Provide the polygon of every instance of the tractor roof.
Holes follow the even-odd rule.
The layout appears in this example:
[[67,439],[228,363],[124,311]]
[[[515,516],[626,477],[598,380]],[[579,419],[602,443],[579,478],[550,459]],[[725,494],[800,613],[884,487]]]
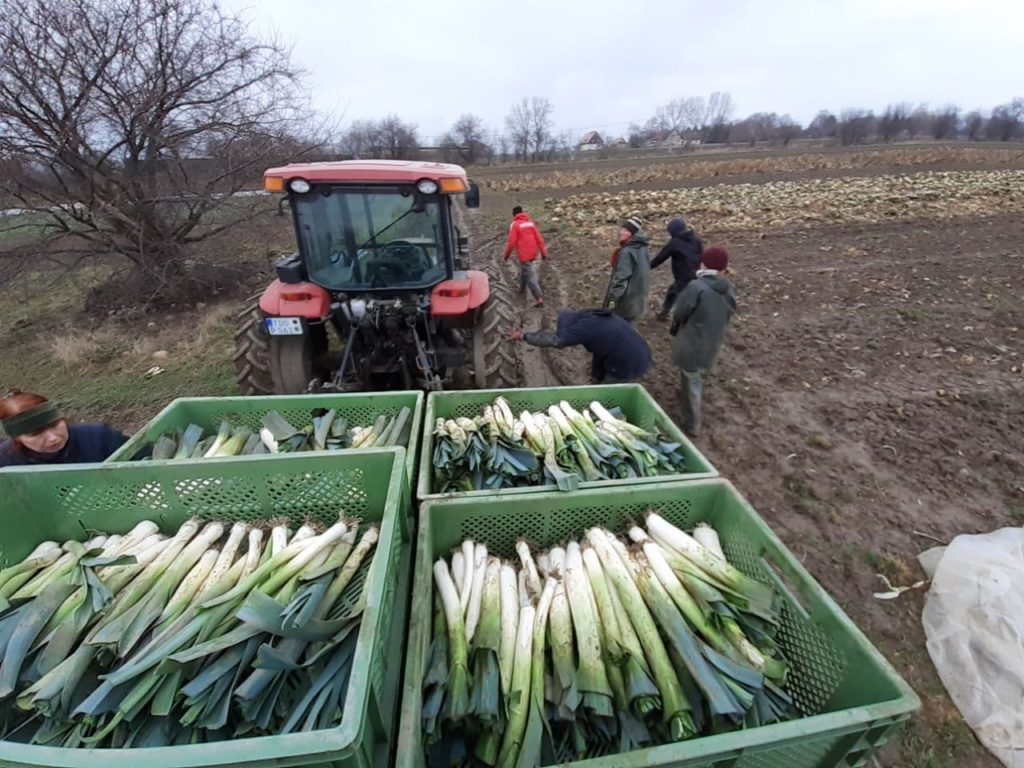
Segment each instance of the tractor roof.
[[265,170],[264,179],[280,179],[285,183],[291,179],[300,178],[310,182],[325,182],[414,183],[425,178],[439,181],[443,179],[460,179],[463,183],[463,189],[469,188],[465,170],[459,165],[432,162],[389,160],[353,160],[347,161],[304,163],[296,163]]

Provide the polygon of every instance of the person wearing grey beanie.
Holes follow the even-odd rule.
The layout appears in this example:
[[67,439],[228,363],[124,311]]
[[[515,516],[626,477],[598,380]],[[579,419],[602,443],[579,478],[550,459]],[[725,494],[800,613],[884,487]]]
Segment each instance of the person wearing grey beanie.
[[612,271],[603,306],[611,310],[631,323],[645,314],[649,284],[650,262],[649,237],[643,230],[644,220],[635,214],[625,220],[619,229],[619,246],[612,254]]

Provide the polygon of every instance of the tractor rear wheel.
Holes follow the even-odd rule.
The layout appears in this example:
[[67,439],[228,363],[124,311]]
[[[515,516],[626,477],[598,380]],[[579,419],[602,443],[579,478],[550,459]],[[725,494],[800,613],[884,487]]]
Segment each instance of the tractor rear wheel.
[[274,385],[269,366],[269,344],[270,338],[265,326],[263,315],[259,308],[260,293],[247,302],[245,309],[238,315],[238,325],[235,335],[235,346],[234,363],[237,381],[241,394],[249,396],[274,394]]
[[513,344],[507,341],[506,334],[514,326],[515,316],[512,300],[499,268],[483,270],[488,274],[490,295],[483,307],[478,324],[473,330],[472,345],[473,383],[478,389],[499,388],[516,388],[520,383],[520,368]]
[[259,307],[258,294],[239,316],[239,327],[235,335],[235,350],[234,361],[239,389],[243,395],[298,394],[305,392],[314,375],[312,339],[307,335],[301,336],[271,337],[266,330],[265,317]]

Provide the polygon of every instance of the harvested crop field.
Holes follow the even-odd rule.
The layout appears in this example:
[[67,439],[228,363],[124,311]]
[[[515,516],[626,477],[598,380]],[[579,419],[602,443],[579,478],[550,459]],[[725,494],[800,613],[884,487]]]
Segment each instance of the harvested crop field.
[[[495,194],[474,223],[479,258],[500,258],[508,206],[521,200],[542,224],[552,255],[541,271],[549,302],[542,314],[523,299],[520,319],[526,328],[553,327],[558,308],[596,306],[603,298],[617,221],[634,212],[646,217],[656,248],[664,241],[664,225],[671,214],[682,213],[708,241],[727,245],[732,255],[741,305],[720,364],[705,390],[705,429],[698,444],[723,474],[733,480],[783,539],[920,694],[924,706],[897,748],[887,749],[878,763],[901,768],[992,767],[998,765],[977,742],[948,699],[926,653],[920,621],[924,590],[912,590],[893,602],[872,597],[885,589],[880,573],[899,586],[923,579],[916,554],[954,536],[1024,523],[1024,281],[1024,178],[1018,172],[990,167],[992,156],[978,155],[980,169],[911,168],[872,177],[799,179],[757,185],[723,184],[667,190],[639,183],[627,192],[598,185],[563,195],[546,188],[519,196]],[[667,326],[652,317],[671,276],[666,264],[654,272],[648,317],[637,325],[654,350],[656,366],[644,383],[670,413],[679,416]],[[524,350],[525,383],[537,386],[586,382],[588,358],[577,350],[552,354],[528,348]]]

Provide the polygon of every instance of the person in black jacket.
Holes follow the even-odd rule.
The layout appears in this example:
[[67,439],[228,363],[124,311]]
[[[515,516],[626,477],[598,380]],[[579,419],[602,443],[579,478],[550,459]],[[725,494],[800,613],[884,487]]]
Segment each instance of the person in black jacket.
[[651,262],[652,270],[670,258],[673,276],[673,282],[666,294],[660,311],[657,316],[658,321],[666,321],[680,292],[696,277],[696,273],[700,266],[704,247],[703,242],[693,229],[687,225],[682,217],[674,217],[666,227],[671,239]]
[[0,421],[7,436],[0,444],[0,467],[97,462],[102,462],[127,441],[125,435],[103,424],[81,424],[69,425],[56,404],[40,395],[14,390],[0,398]]
[[647,343],[627,321],[608,309],[573,310],[565,309],[559,312],[556,332],[539,331],[535,332],[511,331],[509,340],[524,341],[534,346],[551,347],[584,346],[592,355],[591,379],[593,383],[623,383],[635,381],[643,377],[651,367],[652,361],[651,351]]

